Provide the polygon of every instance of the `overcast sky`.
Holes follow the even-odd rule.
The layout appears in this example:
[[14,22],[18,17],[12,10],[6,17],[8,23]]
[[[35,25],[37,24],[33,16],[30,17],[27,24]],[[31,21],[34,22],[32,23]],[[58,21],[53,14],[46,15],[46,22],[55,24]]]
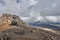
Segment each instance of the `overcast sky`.
[[15,13],[17,15],[22,16],[26,16],[37,15],[37,13],[44,16],[60,16],[60,0],[0,0],[0,13]]

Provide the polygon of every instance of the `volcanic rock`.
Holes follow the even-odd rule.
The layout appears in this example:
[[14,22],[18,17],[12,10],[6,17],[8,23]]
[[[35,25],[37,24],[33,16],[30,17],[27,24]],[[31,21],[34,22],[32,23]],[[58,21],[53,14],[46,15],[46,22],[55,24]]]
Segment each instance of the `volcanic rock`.
[[[33,27],[26,24],[25,22],[22,21],[18,16],[15,15],[11,15],[11,14],[4,14],[0,17],[0,21],[2,21],[2,23],[0,22],[0,30],[2,28],[2,30],[0,31],[0,40],[60,40],[60,34],[56,34],[57,33],[49,32],[49,31],[45,31],[46,30],[40,29],[40,28]],[[4,28],[5,30],[3,30]],[[6,24],[5,24],[6,23]],[[3,25],[4,25],[4,26]],[[7,25],[7,26],[6,26]],[[3,27],[3,28],[2,27]]]

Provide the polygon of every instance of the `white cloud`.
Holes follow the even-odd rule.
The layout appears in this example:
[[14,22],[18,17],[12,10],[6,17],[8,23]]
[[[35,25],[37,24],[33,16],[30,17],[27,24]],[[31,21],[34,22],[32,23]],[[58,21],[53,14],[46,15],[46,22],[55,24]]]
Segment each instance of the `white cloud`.
[[38,0],[30,0],[30,5],[36,5],[38,2]]
[[38,16],[36,20],[34,21],[40,21],[44,20],[42,16]]
[[57,20],[57,17],[53,16],[49,16],[45,17],[50,21],[55,22],[57,22],[58,18]]
[[49,10],[48,6],[46,9],[45,7],[45,10]]
[[56,3],[54,3],[53,2],[52,7],[56,7]]

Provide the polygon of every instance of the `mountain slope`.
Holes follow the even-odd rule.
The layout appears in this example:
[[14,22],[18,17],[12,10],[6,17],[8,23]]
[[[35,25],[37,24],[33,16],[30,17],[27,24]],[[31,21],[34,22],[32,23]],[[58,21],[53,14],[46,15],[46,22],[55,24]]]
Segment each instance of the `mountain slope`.
[[[15,15],[15,16],[10,14],[4,14],[3,16],[1,16],[1,18],[8,19],[12,22],[9,25],[10,26],[10,29],[4,30],[3,31],[0,31],[0,40],[60,40],[60,34],[54,33],[50,31],[47,31],[42,29],[41,28],[33,27],[33,26],[30,26],[28,25],[20,19],[18,16]],[[12,26],[13,28],[11,28]],[[18,20],[18,21],[15,20]],[[13,18],[12,18],[13,17]],[[1,20],[1,19],[0,19]],[[3,21],[4,21],[4,20]],[[19,21],[19,22],[18,22]],[[1,27],[2,27],[2,26]]]

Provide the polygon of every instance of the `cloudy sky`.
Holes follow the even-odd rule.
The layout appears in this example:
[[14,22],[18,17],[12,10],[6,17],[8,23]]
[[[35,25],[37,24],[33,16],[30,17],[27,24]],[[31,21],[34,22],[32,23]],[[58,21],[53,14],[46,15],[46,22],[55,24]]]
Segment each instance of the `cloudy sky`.
[[60,16],[60,0],[0,0],[0,13],[14,13],[21,16],[31,16],[32,12],[35,16],[38,12],[40,15],[47,16]]
[[[0,0],[0,15],[4,13],[8,13],[15,14],[19,16],[24,20],[26,21],[29,20],[29,21],[40,20],[44,18],[45,17],[49,20],[56,21],[60,20],[60,0]],[[25,20],[26,19],[28,20]]]

